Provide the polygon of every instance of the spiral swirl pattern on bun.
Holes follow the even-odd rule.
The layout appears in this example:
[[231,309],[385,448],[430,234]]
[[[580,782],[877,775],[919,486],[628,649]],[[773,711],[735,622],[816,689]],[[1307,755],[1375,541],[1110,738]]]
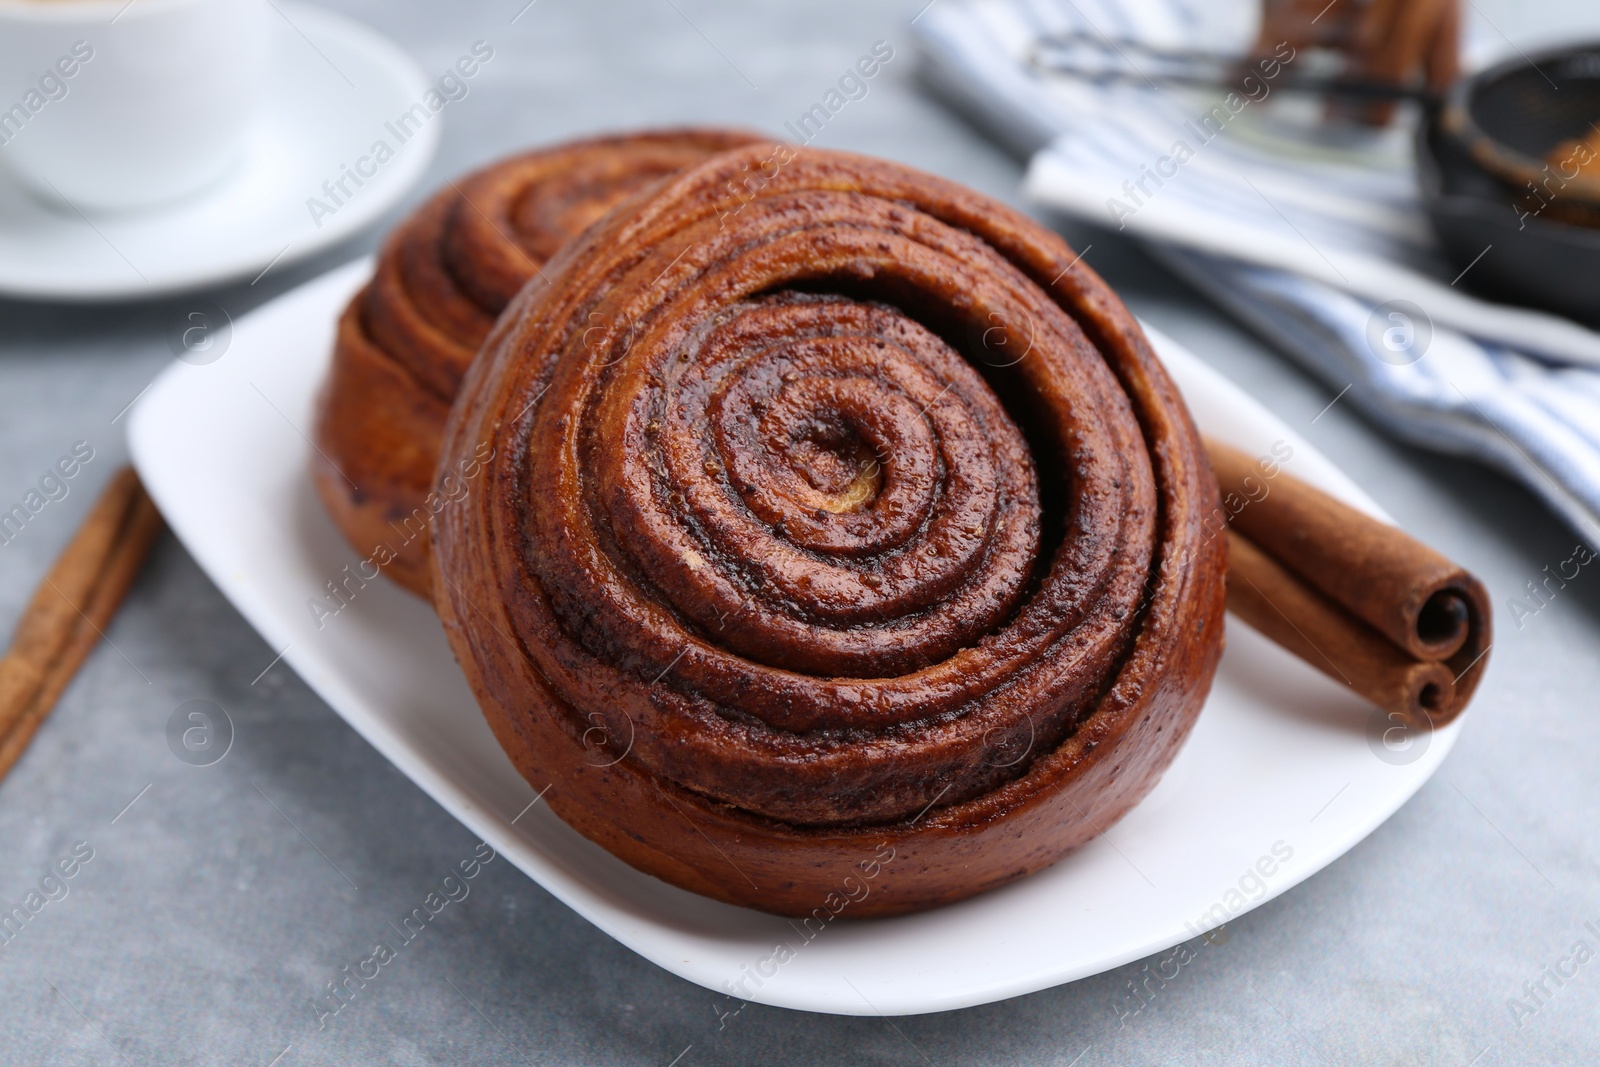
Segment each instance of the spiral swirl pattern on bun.
[[977,193],[894,164],[833,152],[761,144],[731,151],[679,174],[631,209],[611,215],[549,264],[553,285],[521,293],[468,376],[446,432],[440,469],[490,443],[496,456],[477,492],[441,516],[435,546],[435,602],[492,727],[522,772],[567,822],[635,866],[697,892],[786,914],[809,915],[867,856],[892,854],[851,914],[890,914],[954,901],[1046,866],[1117,819],[1153,786],[1194,722],[1221,652],[1224,552],[1200,524],[1217,499],[1215,484],[1187,412],[1126,308],[1056,235]]

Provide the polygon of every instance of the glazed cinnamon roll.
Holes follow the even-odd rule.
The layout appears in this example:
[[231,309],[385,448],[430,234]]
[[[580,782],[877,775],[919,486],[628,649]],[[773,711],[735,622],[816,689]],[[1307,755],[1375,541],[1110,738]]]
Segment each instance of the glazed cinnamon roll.
[[385,572],[420,595],[427,595],[426,556],[430,526],[448,496],[433,492],[435,462],[445,417],[463,375],[502,308],[564,243],[629,195],[674,172],[722,150],[753,141],[753,135],[721,130],[674,130],[586,140],[506,159],[450,184],[402,224],[382,249],[374,279],[351,301],[339,323],[332,366],[317,409],[313,479],[322,500],[351,545],[365,556],[373,553]]
[[637,868],[721,900],[791,915],[885,915],[951,903],[1040,869],[1108,827],[1146,794],[1177,752],[1204,700],[1222,649],[1225,551],[1201,526],[1218,490],[1184,405],[1127,309],[1057,236],[983,195],[901,166],[837,152],[762,144],[726,153],[670,179],[641,204],[601,221],[547,266],[553,285],[522,292],[469,372],[445,433],[440,471],[492,447],[496,457],[471,496],[439,517],[434,543],[435,604],[487,718],[514,763],[566,822]]

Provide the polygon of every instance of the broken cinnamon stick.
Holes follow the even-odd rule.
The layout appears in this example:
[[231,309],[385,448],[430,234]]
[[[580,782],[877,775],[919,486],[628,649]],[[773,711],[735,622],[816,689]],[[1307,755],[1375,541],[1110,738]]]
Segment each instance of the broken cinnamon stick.
[[163,521],[130,467],[122,469],[96,502],[87,519],[38,587],[14,633],[12,645],[0,662],[0,777],[4,776],[18,759],[108,625],[136,575]]

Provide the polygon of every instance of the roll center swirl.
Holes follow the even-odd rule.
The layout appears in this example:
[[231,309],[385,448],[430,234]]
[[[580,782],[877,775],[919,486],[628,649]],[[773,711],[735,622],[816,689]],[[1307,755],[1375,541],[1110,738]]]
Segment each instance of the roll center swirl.
[[[660,386],[633,391],[626,407],[624,439],[638,433],[646,447],[615,450],[615,488],[605,509],[618,551],[673,608],[757,663],[838,675],[870,676],[940,659],[991,629],[1018,600],[1033,557],[1039,507],[1034,472],[1020,433],[985,382],[948,344],[896,309],[843,297],[782,292],[733,304],[680,344],[636,350],[618,376]],[[1002,510],[1013,519],[1001,536],[994,535]],[[815,640],[818,630],[836,635],[830,645]]]
[[807,501],[820,509],[835,514],[858,511],[876,496],[882,483],[881,460],[862,438],[856,426],[841,422],[819,422],[807,430],[804,436],[791,440],[789,452],[791,464],[816,492],[816,499]]

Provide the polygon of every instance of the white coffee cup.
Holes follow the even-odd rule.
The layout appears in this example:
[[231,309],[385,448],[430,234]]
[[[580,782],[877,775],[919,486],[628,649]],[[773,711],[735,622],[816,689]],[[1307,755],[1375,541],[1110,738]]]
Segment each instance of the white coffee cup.
[[278,25],[266,0],[0,0],[0,162],[36,194],[84,212],[120,211],[157,205],[195,193],[218,181],[236,166],[263,98]]

